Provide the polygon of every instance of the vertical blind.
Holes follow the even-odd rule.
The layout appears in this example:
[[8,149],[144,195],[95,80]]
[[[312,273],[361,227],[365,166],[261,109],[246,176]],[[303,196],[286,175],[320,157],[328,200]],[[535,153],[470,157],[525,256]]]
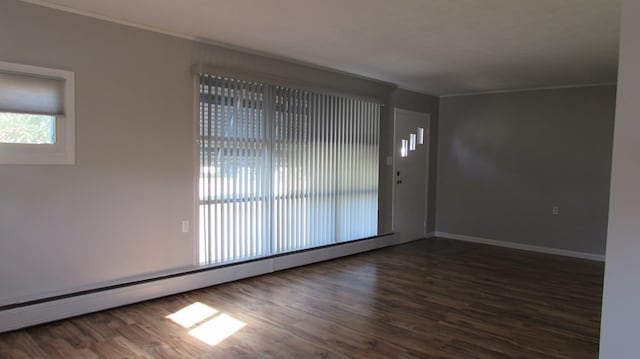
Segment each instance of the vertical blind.
[[371,101],[207,74],[200,74],[200,132],[199,231],[201,264],[216,264],[272,255],[373,236],[377,233],[379,133],[380,105]]

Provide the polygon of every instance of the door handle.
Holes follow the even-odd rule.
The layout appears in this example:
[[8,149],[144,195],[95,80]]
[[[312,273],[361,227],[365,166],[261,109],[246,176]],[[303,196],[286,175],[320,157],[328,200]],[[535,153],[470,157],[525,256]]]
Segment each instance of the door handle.
[[398,184],[402,184],[402,180],[397,180],[396,183]]

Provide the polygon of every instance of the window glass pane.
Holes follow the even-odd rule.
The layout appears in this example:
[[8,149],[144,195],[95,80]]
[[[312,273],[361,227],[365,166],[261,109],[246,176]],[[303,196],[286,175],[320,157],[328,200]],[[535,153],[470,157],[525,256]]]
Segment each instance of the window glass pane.
[[14,113],[0,112],[0,143],[25,144],[55,144],[55,116],[45,115],[21,114]]

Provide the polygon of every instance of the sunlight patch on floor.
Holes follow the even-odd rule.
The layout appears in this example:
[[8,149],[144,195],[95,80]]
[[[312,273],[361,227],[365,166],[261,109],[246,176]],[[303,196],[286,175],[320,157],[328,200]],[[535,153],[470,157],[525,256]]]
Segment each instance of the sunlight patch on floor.
[[217,310],[209,306],[199,302],[196,302],[172,314],[167,316],[166,318],[171,320],[177,324],[185,328],[190,328],[194,325],[203,321],[218,313]]
[[189,331],[189,334],[206,343],[212,346],[214,346],[232,335],[245,326],[245,323],[230,316],[225,314],[220,314],[209,320],[205,323]]
[[192,336],[211,346],[215,346],[241,329],[247,324],[227,314],[221,313],[217,310],[205,304],[199,302],[195,302],[165,317],[184,328],[189,329],[188,333]]

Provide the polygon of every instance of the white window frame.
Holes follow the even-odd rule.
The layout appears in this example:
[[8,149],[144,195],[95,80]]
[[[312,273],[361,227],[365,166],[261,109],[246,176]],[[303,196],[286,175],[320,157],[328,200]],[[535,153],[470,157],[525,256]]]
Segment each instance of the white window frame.
[[29,164],[52,165],[75,165],[75,76],[74,72],[63,70],[5,62],[0,61],[0,71],[13,72],[38,77],[59,79],[64,81],[64,115],[55,115],[55,144],[0,143],[0,164]]

